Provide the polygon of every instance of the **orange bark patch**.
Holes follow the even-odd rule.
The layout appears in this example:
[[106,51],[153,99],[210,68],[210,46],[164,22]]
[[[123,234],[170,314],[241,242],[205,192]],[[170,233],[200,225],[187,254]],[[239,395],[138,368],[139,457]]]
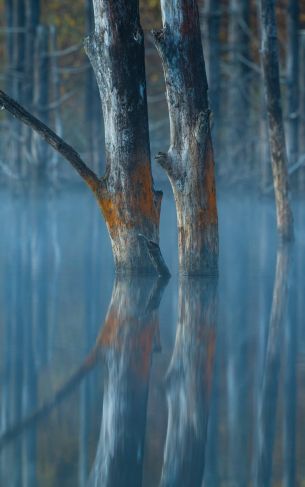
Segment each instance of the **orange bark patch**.
[[129,176],[128,188],[123,191],[119,189],[112,194],[104,195],[99,198],[99,204],[109,229],[111,236],[115,237],[120,229],[124,229],[137,228],[142,226],[143,222],[147,221],[154,224],[158,224],[159,220],[159,212],[154,203],[154,198],[150,168],[149,163],[138,166]]
[[206,162],[205,160],[207,169],[205,176],[205,188],[207,196],[208,219],[208,223],[217,224],[218,217],[217,216],[217,205],[216,196],[215,181],[214,166],[214,162],[212,146],[210,136],[207,142]]

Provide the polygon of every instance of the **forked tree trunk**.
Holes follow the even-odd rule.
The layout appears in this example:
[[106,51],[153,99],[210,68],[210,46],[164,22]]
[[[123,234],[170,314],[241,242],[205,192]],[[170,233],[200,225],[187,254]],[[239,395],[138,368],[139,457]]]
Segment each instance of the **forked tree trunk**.
[[142,234],[155,242],[159,242],[159,223],[162,193],[154,190],[151,169],[148,124],[144,56],[144,39],[140,23],[138,0],[119,0],[112,2],[105,0],[93,0],[95,20],[95,31],[86,41],[86,49],[96,75],[102,103],[105,130],[106,172],[101,184],[98,199],[110,233],[117,271],[122,274],[131,271],[142,273],[152,273],[153,267],[144,243],[137,235]]
[[261,0],[261,24],[262,40],[261,55],[265,88],[265,92],[268,122],[269,128],[269,138],[273,176],[277,215],[277,226],[280,237],[284,240],[289,240],[293,239],[293,219],[289,199],[287,158],[281,101],[277,36],[276,20],[275,15],[274,0]]
[[218,249],[218,223],[214,171],[214,161],[209,119],[210,113],[207,94],[208,88],[201,39],[197,4],[195,0],[181,0],[173,1],[161,0],[163,29],[154,33],[155,43],[161,57],[164,71],[170,120],[171,144],[167,154],[158,153],[157,160],[167,173],[173,189],[176,205],[178,225],[179,267],[181,273],[191,275],[217,275]]

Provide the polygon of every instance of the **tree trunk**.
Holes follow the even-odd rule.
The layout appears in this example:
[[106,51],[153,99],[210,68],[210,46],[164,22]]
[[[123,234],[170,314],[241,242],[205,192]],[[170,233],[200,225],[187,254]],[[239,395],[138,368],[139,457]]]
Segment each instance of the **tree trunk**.
[[40,16],[40,0],[25,0],[26,10],[26,30],[25,57],[26,61],[25,72],[25,95],[27,106],[31,111],[33,104],[33,96],[34,68],[35,46],[36,31],[39,24]]
[[154,190],[151,169],[147,109],[143,32],[140,25],[138,0],[120,0],[110,3],[105,0],[94,0],[95,32],[86,40],[86,49],[96,75],[102,103],[105,131],[106,169],[98,196],[101,209],[105,218],[111,238],[117,273],[152,273],[154,270],[144,242],[137,235],[142,234],[155,242],[159,242],[159,223],[162,193]]
[[221,100],[221,82],[220,59],[221,50],[220,41],[221,7],[220,0],[209,0],[206,4],[205,16],[206,20],[205,24],[207,31],[207,67],[209,87],[209,99],[213,117],[213,130],[212,132],[215,145],[216,157],[219,146],[220,112]]
[[[61,79],[59,71],[58,59],[55,54],[57,50],[57,29],[55,25],[51,25],[50,28],[50,68],[52,101],[57,102],[61,97]],[[61,109],[61,104],[59,103],[57,107],[53,110],[54,116],[53,123],[57,134],[62,138],[63,132],[63,127]],[[58,170],[59,156],[57,152],[53,152],[52,159],[53,173],[52,175],[53,183],[56,184],[58,177]]]
[[[34,76],[33,99],[35,112],[41,121],[46,124],[48,123],[49,85],[49,30],[46,26],[40,25],[37,29],[35,43],[35,57]],[[45,176],[48,172],[48,160],[49,148],[39,136],[40,135],[34,133],[32,140],[32,154],[36,168],[36,177]]]
[[164,71],[170,120],[171,144],[167,154],[159,153],[156,159],[166,171],[172,186],[176,204],[178,225],[179,267],[181,273],[191,275],[217,275],[218,253],[218,224],[214,170],[214,161],[209,119],[210,113],[207,94],[208,88],[201,40],[198,10],[195,0],[180,0],[176,2],[161,0],[163,29],[154,33],[155,43],[161,57]]
[[[24,86],[23,88],[25,63],[24,64],[25,56],[25,5],[24,0],[14,0],[14,30],[15,28],[13,44],[13,65],[12,80],[10,92],[12,92],[13,96],[22,101],[24,98]],[[14,172],[19,175],[23,168],[22,134],[23,136],[22,127],[16,122],[12,122],[12,128],[11,155],[10,160],[11,160]]]
[[[33,110],[34,98],[34,88],[35,58],[35,41],[40,18],[40,0],[25,0],[26,21],[25,25],[26,29],[25,44],[25,65],[24,88],[24,100],[27,108],[31,111]],[[25,149],[29,158],[31,157],[32,141],[32,131],[28,128],[24,130],[26,141]]]
[[287,164],[287,158],[281,101],[277,36],[276,20],[275,15],[274,0],[261,0],[261,23],[262,41],[261,56],[263,71],[269,131],[269,138],[275,195],[277,215],[277,226],[280,238],[287,241],[293,239],[293,219],[289,199],[288,177]]
[[288,145],[288,159],[290,164],[297,162],[299,149],[299,118],[300,114],[299,97],[299,0],[289,0],[288,7],[288,14],[287,23],[288,31],[287,66],[287,87],[288,109],[288,135],[287,139]]
[[238,178],[242,178],[248,171],[247,145],[249,141],[249,135],[248,128],[249,124],[250,108],[249,104],[250,96],[250,71],[245,62],[249,60],[250,54],[249,29],[249,0],[230,0],[229,31],[229,55],[230,69],[228,98],[227,119],[228,135],[226,148],[229,154],[229,162],[232,173]]
[[[102,113],[100,105],[100,98],[97,83],[93,69],[86,70],[85,91],[85,119],[88,151],[90,159],[92,162],[92,166],[97,173],[101,172],[102,168]],[[92,0],[86,0],[85,6],[86,16],[85,20],[86,22],[86,34],[89,35],[94,31],[94,16]]]
[[9,89],[11,85],[11,71],[13,64],[14,42],[14,37],[12,32],[14,25],[14,21],[13,2],[10,0],[5,0],[5,12],[6,24],[7,32],[5,37],[6,61],[6,69],[8,73],[7,76],[6,89]]

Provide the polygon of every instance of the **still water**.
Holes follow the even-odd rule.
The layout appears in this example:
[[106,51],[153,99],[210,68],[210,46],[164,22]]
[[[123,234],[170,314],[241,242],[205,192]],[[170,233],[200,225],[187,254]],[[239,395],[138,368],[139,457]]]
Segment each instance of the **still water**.
[[273,203],[250,194],[219,195],[220,245],[220,280],[178,278],[175,213],[172,199],[165,196],[162,209],[161,246],[173,276],[168,283],[152,278],[115,279],[110,246],[104,225],[91,195],[85,189],[16,192],[4,190],[0,193],[0,274],[0,485],[4,487],[139,487],[223,487],[269,486],[304,487],[305,480],[305,206],[303,201],[294,201],[296,241],[292,249],[277,248]]

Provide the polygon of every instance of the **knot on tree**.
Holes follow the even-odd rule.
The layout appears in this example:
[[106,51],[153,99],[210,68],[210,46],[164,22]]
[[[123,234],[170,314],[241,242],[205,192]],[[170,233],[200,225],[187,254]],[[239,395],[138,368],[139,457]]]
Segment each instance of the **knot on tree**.
[[143,40],[143,32],[141,28],[142,27],[137,26],[132,36],[135,41],[139,44],[141,44]]
[[168,50],[167,46],[169,37],[167,36],[168,30],[168,26],[166,25],[161,29],[155,29],[151,31],[151,35],[152,35],[155,46],[160,54],[161,55],[166,53],[163,52]]
[[168,153],[160,152],[155,156],[155,157],[156,162],[170,175],[172,175],[172,163]]
[[208,109],[199,113],[195,128],[195,136],[196,140],[200,143],[200,142],[205,141],[205,139],[209,132],[210,128],[210,117],[211,111]]

